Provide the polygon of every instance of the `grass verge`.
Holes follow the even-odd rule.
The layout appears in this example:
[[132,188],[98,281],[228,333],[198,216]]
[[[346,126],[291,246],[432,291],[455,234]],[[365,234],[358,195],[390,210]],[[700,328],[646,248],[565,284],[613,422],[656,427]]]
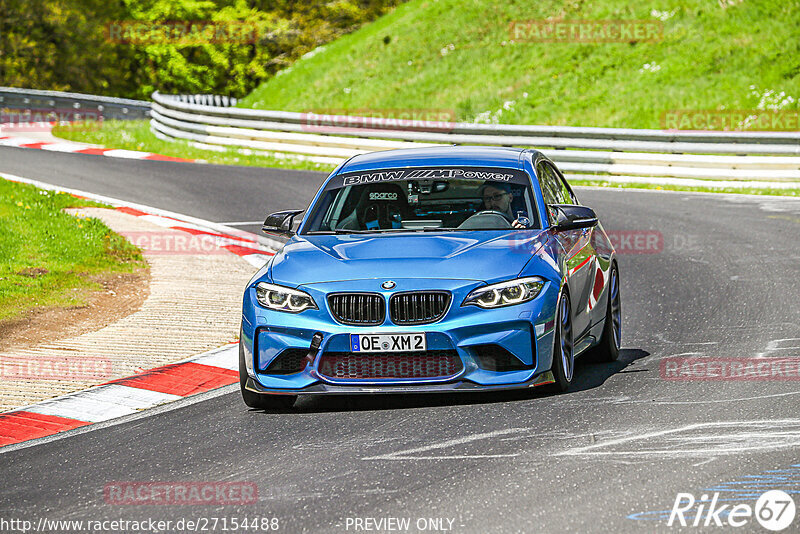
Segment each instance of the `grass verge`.
[[56,307],[63,308],[85,305],[91,292],[103,288],[96,280],[113,273],[124,273],[147,267],[140,250],[112,231],[98,219],[75,217],[61,211],[68,207],[105,206],[91,201],[78,199],[70,195],[42,190],[29,185],[0,179],[0,297],[0,322],[23,318],[27,312],[36,308]]
[[689,186],[639,183],[623,183],[611,182],[600,179],[592,179],[582,180],[570,179],[569,184],[575,186],[584,186],[629,189],[640,189],[674,191],[716,193],[758,195],[800,197],[800,187],[793,189],[752,188],[744,187],[739,188],[725,187],[724,188],[716,187]]
[[[474,122],[662,129],[662,113],[677,110],[783,110],[797,112],[800,105],[800,40],[795,38],[800,18],[796,4],[766,0],[728,1],[689,0],[595,1],[496,2],[492,0],[411,0],[383,17],[310,53],[279,73],[239,102],[239,107],[293,111],[353,110],[353,114],[375,112],[385,116],[402,116],[403,110],[450,110],[458,121]],[[511,34],[510,22],[549,19],[593,21],[600,25],[615,20],[636,20],[663,24],[663,37],[650,41],[608,42],[567,40],[551,42],[530,42],[529,33]]]

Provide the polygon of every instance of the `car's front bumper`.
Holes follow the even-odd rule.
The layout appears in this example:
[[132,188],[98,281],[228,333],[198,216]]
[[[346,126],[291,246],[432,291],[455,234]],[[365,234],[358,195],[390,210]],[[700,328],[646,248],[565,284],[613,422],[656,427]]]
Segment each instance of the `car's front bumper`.
[[549,370],[526,382],[486,386],[463,380],[438,384],[419,383],[419,384],[369,386],[365,385],[337,385],[320,382],[301,389],[267,388],[252,378],[248,377],[245,387],[251,391],[263,394],[301,395],[306,394],[399,394],[422,393],[444,393],[490,391],[500,391],[536,387],[554,383],[554,377]]
[[[313,296],[320,309],[291,314],[269,310],[259,305],[251,288],[246,291],[244,299],[242,335],[242,346],[248,377],[246,387],[252,391],[267,394],[351,394],[448,392],[526,388],[553,382],[551,373],[554,317],[559,287],[555,283],[547,282],[538,296],[531,302],[490,310],[460,305],[468,293],[483,283],[469,280],[409,279],[397,281],[397,289],[388,291],[378,288],[379,281],[337,282],[307,285],[301,288]],[[443,377],[413,378],[334,378],[321,372],[319,366],[321,356],[328,351],[337,352],[349,350],[349,335],[359,333],[409,333],[426,332],[429,350],[455,350],[462,363],[460,370],[454,375]],[[383,293],[387,300],[398,289],[407,290],[443,289],[452,292],[452,302],[444,318],[434,323],[414,326],[392,324],[388,318],[382,326],[358,327],[340,324],[333,319],[327,308],[326,294],[338,291],[369,291]],[[315,333],[322,333],[322,343],[303,370],[292,374],[269,374],[264,371],[282,351],[289,349],[308,349]],[[493,371],[481,367],[475,348],[486,344],[499,345],[521,360],[524,368],[510,371]]]

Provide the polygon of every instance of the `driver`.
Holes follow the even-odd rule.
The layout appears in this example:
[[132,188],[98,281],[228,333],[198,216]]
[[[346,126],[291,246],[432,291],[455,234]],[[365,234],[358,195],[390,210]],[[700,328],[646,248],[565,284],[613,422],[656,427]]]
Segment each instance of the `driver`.
[[495,182],[487,181],[479,188],[479,194],[482,198],[485,210],[491,210],[499,212],[507,218],[513,228],[525,228],[528,227],[513,214],[511,206],[513,195],[509,184],[501,182]]

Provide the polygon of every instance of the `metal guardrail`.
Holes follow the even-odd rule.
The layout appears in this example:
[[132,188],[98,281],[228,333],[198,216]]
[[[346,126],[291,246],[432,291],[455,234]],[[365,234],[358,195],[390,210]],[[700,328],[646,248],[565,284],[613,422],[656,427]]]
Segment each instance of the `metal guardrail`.
[[181,102],[198,105],[221,107],[228,107],[235,106],[238,101],[236,98],[232,97],[208,94],[189,94],[185,95],[174,95],[174,98]]
[[0,109],[11,110],[15,112],[4,111],[10,116],[17,116],[27,110],[30,115],[42,115],[48,112],[52,112],[59,116],[67,114],[71,117],[82,115],[91,118],[116,119],[120,120],[133,119],[144,119],[148,117],[151,103],[146,101],[100,96],[74,93],[27,89],[0,87]]
[[[794,145],[800,148],[800,132],[756,132],[674,131],[643,129],[630,129],[533,125],[519,125],[464,123],[451,123],[446,126],[447,133],[454,134],[500,136],[565,138],[572,139],[587,139],[678,143],[741,144],[747,145],[760,144],[772,145],[783,144]],[[154,101],[170,109],[187,112],[194,115],[206,115],[226,118],[251,120],[261,122],[303,125],[310,121],[310,113],[246,109],[230,107],[223,109],[208,105],[196,105],[186,102],[184,95],[165,95],[155,91],[152,96]],[[314,125],[335,127],[349,121],[349,128],[357,128],[368,121],[359,117],[318,115],[313,117]],[[438,123],[430,123],[428,128],[420,121],[420,127],[415,130],[444,130]]]
[[454,144],[470,144],[533,147],[542,149],[566,172],[665,177],[791,181],[800,180],[800,156],[800,138],[799,132],[678,132],[654,130],[456,123],[414,123],[414,129],[394,129],[363,117],[329,116],[293,112],[245,109],[228,106],[209,105],[211,99],[198,103],[181,96],[165,95],[155,92],[151,113],[151,128],[158,136],[168,139],[183,139],[207,148],[235,147],[283,155],[293,155],[317,161],[336,163],[352,155],[379,150]]
[[236,108],[237,99],[216,95],[163,95],[155,91],[152,102],[82,94],[0,87],[0,109],[68,112],[74,117],[113,119],[151,119],[151,128],[157,136],[168,140],[183,139],[205,148],[224,150],[226,146],[283,156],[294,156],[327,163],[337,163],[353,155],[379,150],[457,144],[535,147],[543,150],[566,172],[619,175],[748,180],[799,181],[800,175],[800,151],[800,132],[694,132],[627,129],[431,122],[415,121],[412,128],[399,128],[389,120],[379,121],[363,117],[319,115],[304,113]]

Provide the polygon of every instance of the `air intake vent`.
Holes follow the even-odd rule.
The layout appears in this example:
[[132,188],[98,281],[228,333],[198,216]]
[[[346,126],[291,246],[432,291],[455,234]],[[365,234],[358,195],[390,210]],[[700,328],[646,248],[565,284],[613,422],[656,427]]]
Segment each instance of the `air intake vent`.
[[494,344],[486,344],[473,347],[478,360],[478,366],[482,369],[497,372],[505,372],[531,369],[534,367],[525,364],[512,354],[501,346]]
[[349,325],[362,326],[373,326],[382,324],[385,319],[385,301],[382,295],[373,293],[336,293],[328,296],[328,304],[332,315],[338,322]]
[[451,296],[449,292],[443,291],[412,292],[397,293],[390,298],[390,316],[393,323],[400,325],[416,325],[436,322],[444,316],[450,304]]
[[455,350],[435,350],[426,352],[368,353],[334,352],[325,353],[321,356],[318,368],[320,375],[336,379],[410,379],[443,378],[454,376],[464,368],[460,358]]
[[305,368],[306,362],[305,358],[309,351],[308,349],[294,348],[290,348],[284,350],[272,361],[264,372],[266,374],[291,374],[300,372]]

